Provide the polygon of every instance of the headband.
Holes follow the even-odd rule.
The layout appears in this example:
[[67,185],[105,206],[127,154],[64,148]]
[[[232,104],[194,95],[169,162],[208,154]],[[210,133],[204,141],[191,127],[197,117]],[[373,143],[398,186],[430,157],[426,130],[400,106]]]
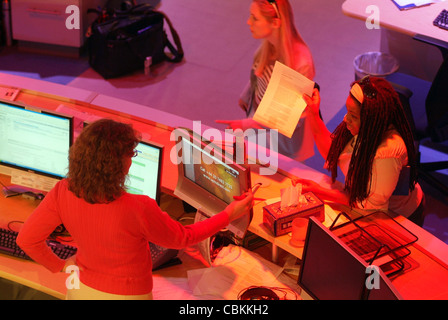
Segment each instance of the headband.
[[350,92],[358,102],[362,104],[364,97],[363,91],[361,87],[358,83],[355,83],[351,88]]

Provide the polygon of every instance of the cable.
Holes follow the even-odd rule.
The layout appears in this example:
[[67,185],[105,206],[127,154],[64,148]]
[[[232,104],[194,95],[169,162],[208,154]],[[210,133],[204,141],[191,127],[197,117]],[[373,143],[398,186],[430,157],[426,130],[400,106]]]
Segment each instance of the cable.
[[[295,300],[299,300],[298,294],[293,290],[289,288],[270,287],[260,286],[251,286],[247,288],[240,291],[237,298],[239,300],[287,300],[287,294],[290,293],[294,294]],[[284,295],[280,298],[276,291]]]
[[8,222],[7,227],[10,231],[17,231],[15,230],[12,228],[11,229],[11,224],[15,223],[19,223],[21,224],[25,223],[22,221],[15,220]]

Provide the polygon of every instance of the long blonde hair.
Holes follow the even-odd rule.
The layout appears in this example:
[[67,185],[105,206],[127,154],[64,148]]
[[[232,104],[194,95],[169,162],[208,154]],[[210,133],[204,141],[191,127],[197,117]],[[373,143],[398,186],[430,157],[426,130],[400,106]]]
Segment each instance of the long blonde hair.
[[[264,69],[269,62],[272,56],[276,56],[277,60],[290,67],[295,70],[308,63],[311,76],[314,77],[314,64],[308,47],[295,26],[293,14],[291,6],[288,0],[275,0],[280,17],[277,17],[277,13],[273,5],[266,0],[253,0],[259,7],[261,13],[269,22],[276,18],[280,18],[281,22],[279,30],[279,47],[276,49],[269,41],[265,39],[255,54],[254,60],[257,64],[256,75],[261,75]],[[296,52],[298,43],[301,48],[299,55]]]

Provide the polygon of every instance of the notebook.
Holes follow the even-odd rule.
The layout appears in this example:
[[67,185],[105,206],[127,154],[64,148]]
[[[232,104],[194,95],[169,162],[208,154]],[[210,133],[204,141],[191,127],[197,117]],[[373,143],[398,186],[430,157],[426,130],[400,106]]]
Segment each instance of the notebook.
[[425,6],[440,2],[445,0],[392,0],[395,5],[401,10],[406,10]]

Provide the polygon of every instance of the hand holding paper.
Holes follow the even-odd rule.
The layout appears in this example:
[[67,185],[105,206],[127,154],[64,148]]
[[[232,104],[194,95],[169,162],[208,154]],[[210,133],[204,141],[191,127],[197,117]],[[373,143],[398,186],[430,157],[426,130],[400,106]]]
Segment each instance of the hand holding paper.
[[298,122],[307,104],[303,98],[303,93],[312,96],[314,86],[314,82],[292,69],[277,61],[276,62],[268,86],[262,100],[259,105],[254,115],[253,119],[263,125],[272,129],[276,129],[284,135],[290,138],[295,130]]

